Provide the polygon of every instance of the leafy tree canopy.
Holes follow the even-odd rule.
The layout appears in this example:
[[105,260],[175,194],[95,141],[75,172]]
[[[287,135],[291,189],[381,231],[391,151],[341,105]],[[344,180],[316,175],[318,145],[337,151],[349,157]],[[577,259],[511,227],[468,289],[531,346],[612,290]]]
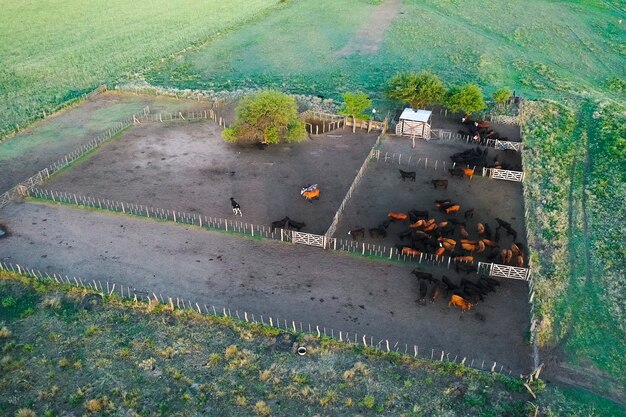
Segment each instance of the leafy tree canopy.
[[445,104],[448,109],[454,112],[458,111],[462,111],[469,114],[485,109],[486,105],[482,91],[478,85],[474,84],[468,84],[461,87],[456,87],[451,89],[448,94]]
[[407,72],[396,74],[390,79],[387,94],[389,98],[408,104],[414,109],[422,108],[428,105],[440,104],[444,97],[446,90],[442,82],[438,76],[427,71],[422,71],[418,73],[412,72]]
[[353,117],[353,132],[356,132],[356,119],[363,119],[368,120],[370,116],[364,113],[366,108],[371,107],[372,102],[365,93],[358,92],[356,93],[345,92],[343,95],[344,100],[344,104],[339,113]]
[[306,137],[305,125],[298,117],[296,99],[276,90],[266,90],[255,94],[247,96],[241,99],[236,109],[236,119],[234,124],[223,131],[223,139],[228,142],[249,142],[278,143],[283,140],[290,142],[303,141]]
[[492,96],[493,99],[496,104],[501,106],[501,105],[505,104],[507,100],[511,97],[512,93],[511,89],[507,88],[506,86],[495,91]]

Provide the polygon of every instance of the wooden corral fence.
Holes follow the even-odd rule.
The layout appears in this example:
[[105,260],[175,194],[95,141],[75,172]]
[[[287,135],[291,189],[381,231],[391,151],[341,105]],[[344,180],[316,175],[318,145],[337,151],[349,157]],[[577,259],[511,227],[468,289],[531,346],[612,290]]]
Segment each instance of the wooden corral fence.
[[[385,162],[397,163],[399,165],[405,165],[411,167],[439,170],[440,169],[445,173],[448,168],[454,169],[458,165],[464,168],[476,168],[476,166],[470,166],[466,164],[458,164],[454,162],[452,163],[431,158],[417,157],[414,155],[409,154],[409,155],[398,153],[381,152],[380,150],[373,150],[373,158],[377,161],[381,160]],[[477,169],[474,175],[476,176],[480,175],[480,171]],[[482,175],[486,175],[484,171]]]
[[352,195],[352,194],[360,182],[370,161],[378,151],[377,148],[380,146],[382,134],[378,136],[376,141],[356,175],[346,194],[333,218],[332,222],[325,234],[326,238],[331,238],[336,231],[337,226],[339,222],[340,217],[343,213],[348,202]]
[[[306,122],[306,130],[311,134],[317,134],[329,132],[335,129],[346,127],[351,127],[355,125],[355,123],[352,118],[347,116],[310,110],[308,110],[300,114],[300,118]],[[363,130],[367,130],[368,133],[373,130],[382,132],[383,133],[387,130],[388,120],[386,117],[385,120],[381,122],[370,120],[356,120],[356,127]],[[320,133],[320,126],[311,124],[305,121],[311,119],[323,121]]]
[[507,170],[492,168],[483,168],[483,176],[487,176],[494,179],[505,180],[510,181],[523,182],[525,176],[524,172]]
[[176,296],[165,295],[152,291],[118,283],[58,274],[45,272],[17,264],[0,261],[0,271],[13,272],[42,282],[53,281],[61,285],[67,285],[80,288],[87,291],[87,295],[95,293],[103,297],[119,297],[130,300],[136,303],[161,304],[168,307],[172,311],[176,309],[196,312],[200,314],[228,318],[259,326],[268,326],[290,334],[305,333],[318,337],[329,337],[349,345],[375,349],[385,352],[394,352],[427,360],[447,362],[488,372],[496,372],[511,376],[513,371],[494,361],[483,359],[475,359],[465,356],[448,352],[411,345],[404,343],[404,350],[399,342],[387,339],[375,339],[371,336],[326,327],[283,318],[276,316],[256,314],[243,310],[234,309],[224,306],[218,307]]
[[490,263],[478,262],[478,272],[491,276],[529,281],[531,274],[531,270],[528,268],[523,268],[504,265],[494,263]]
[[487,146],[493,147],[497,150],[513,150],[521,153],[522,147],[522,142],[502,141],[498,139],[487,139]]
[[292,242],[312,246],[320,247],[326,249],[327,247],[327,240],[332,240],[332,238],[325,237],[327,236],[295,231],[292,231]]
[[484,139],[476,140],[472,137],[468,135],[463,135],[443,129],[430,129],[430,138],[425,138],[425,140],[437,140],[443,142],[456,142],[491,147],[497,150],[514,150],[520,152],[523,146],[521,142],[502,141],[495,139]]

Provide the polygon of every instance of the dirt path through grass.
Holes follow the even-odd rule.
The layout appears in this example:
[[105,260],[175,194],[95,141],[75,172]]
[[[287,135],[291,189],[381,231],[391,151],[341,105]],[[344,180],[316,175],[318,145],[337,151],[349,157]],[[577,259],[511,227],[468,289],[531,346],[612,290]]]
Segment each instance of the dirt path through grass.
[[399,13],[402,4],[402,0],[385,0],[374,12],[367,21],[363,22],[358,32],[350,40],[345,46],[335,54],[339,57],[344,57],[356,53],[364,55],[372,55],[378,52],[382,44],[385,33]]

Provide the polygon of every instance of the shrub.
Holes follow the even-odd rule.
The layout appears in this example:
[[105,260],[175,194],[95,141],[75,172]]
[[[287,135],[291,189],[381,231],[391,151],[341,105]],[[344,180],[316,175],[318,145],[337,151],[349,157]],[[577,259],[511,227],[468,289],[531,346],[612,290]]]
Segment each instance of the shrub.
[[18,409],[15,414],[15,417],[37,417],[37,415],[33,410],[26,408],[20,408],[22,409]]

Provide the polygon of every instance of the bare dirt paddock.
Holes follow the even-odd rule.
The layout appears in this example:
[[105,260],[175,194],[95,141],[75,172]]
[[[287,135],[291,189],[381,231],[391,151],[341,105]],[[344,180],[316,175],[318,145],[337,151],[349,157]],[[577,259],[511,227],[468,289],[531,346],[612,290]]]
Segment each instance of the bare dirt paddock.
[[430,357],[431,350],[451,352],[451,360],[456,356],[496,362],[517,372],[528,372],[530,364],[528,344],[524,343],[528,311],[525,283],[511,280],[503,281],[496,294],[489,297],[473,311],[462,313],[441,300],[435,304],[418,302],[418,284],[411,272],[412,264],[376,261],[312,247],[267,240],[260,241],[191,227],[99,211],[84,210],[51,204],[29,203],[12,203],[0,212],[11,234],[0,240],[0,259],[48,272],[112,282],[167,296],[179,297],[209,305],[223,306],[255,314],[296,321],[370,336],[376,341],[387,338],[393,343],[419,345],[421,356]]
[[[222,218],[232,217],[229,198],[233,197],[242,207],[244,221],[255,224],[267,225],[286,216],[306,224],[304,231],[321,234],[327,230],[339,205],[377,137],[376,133],[353,133],[346,131],[334,131],[332,136],[317,136],[302,143],[273,145],[263,150],[251,146],[243,147],[223,142],[220,128],[210,121],[188,122],[145,123],[122,133],[121,138],[108,143],[87,159],[51,179],[45,186],[51,189],[84,195]],[[300,194],[301,186],[317,182],[321,190],[321,198],[310,204]]]

